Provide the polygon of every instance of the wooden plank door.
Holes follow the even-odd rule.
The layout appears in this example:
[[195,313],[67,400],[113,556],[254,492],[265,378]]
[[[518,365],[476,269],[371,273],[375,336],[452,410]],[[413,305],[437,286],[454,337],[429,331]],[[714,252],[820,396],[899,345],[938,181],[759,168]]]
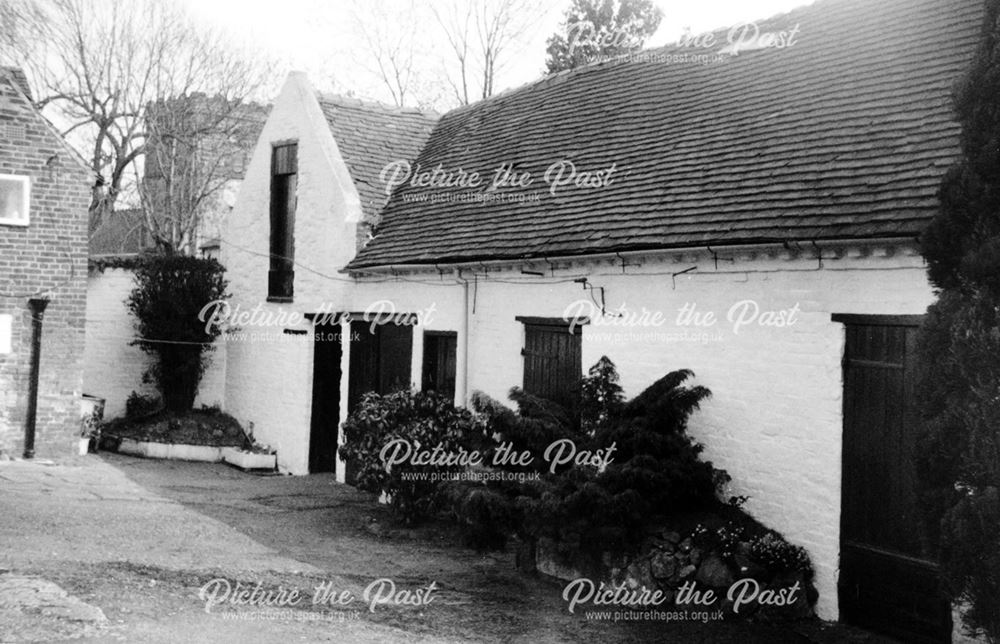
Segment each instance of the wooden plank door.
[[[382,394],[409,388],[411,382],[412,326],[389,324],[381,324],[373,327],[369,321],[358,320],[351,322],[351,333],[348,386],[348,403],[349,413],[354,411],[364,393],[371,392]],[[345,482],[352,484],[356,481],[358,465],[349,460],[346,464]]]
[[578,385],[582,375],[582,350],[580,329],[576,328],[571,333],[566,322],[560,321],[560,324],[525,322],[524,365],[523,388],[525,392],[560,403],[569,409],[574,409]]
[[915,345],[920,316],[834,316],[846,325],[846,342],[843,363],[844,392],[843,407],[843,464],[839,596],[842,620],[898,637],[908,642],[949,642],[951,633],[951,605],[943,590],[937,565],[934,561],[919,520],[916,489],[915,442],[918,419],[914,407]]

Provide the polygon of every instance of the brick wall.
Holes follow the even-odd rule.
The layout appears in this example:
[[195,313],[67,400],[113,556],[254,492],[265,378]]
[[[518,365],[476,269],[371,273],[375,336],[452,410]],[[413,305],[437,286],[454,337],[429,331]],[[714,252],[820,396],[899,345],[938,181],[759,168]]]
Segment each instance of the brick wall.
[[0,78],[0,173],[30,177],[30,223],[27,227],[0,225],[0,315],[13,315],[12,352],[0,355],[0,450],[19,457],[23,450],[23,426],[27,407],[31,332],[31,320],[27,302],[30,296],[46,296],[51,300],[44,315],[37,415],[36,455],[42,457],[70,454],[75,448],[79,422],[79,395],[82,388],[87,237],[90,174],[42,118],[33,110],[24,97]]

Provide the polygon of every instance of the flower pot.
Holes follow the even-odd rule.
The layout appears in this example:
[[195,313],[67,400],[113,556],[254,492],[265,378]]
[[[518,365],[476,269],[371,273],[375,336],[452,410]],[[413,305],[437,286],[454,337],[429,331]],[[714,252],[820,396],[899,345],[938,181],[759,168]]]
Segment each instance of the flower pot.
[[81,426],[86,438],[81,438],[79,450],[80,455],[88,453],[91,437],[95,438],[94,442],[95,452],[99,449],[101,427],[106,403],[105,399],[83,393],[80,399]]
[[78,454],[82,456],[87,454],[89,450],[90,438],[88,437],[80,437],[78,444]]

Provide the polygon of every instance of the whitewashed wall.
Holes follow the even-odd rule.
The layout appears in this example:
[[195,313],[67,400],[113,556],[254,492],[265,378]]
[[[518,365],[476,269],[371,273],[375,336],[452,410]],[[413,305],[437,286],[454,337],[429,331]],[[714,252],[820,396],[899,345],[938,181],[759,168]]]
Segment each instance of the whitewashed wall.
[[[317,102],[315,92],[302,74],[290,74],[264,127],[233,210],[228,216],[221,242],[221,260],[228,270],[232,305],[248,312],[258,306],[261,314],[314,313],[323,302],[339,302],[350,279],[338,272],[355,253],[356,225],[361,219],[360,199]],[[243,332],[228,337],[226,410],[252,430],[256,439],[277,449],[279,469],[296,474],[308,473],[308,445],[312,392],[312,338],[282,334],[283,328],[309,329],[308,322],[300,319],[298,324],[242,326]],[[272,144],[285,141],[298,141],[298,179],[295,224],[295,259],[294,304],[267,303],[270,221],[269,217],[270,161]]]
[[[747,509],[762,521],[808,549],[817,569],[820,617],[836,619],[841,469],[843,326],[830,320],[833,313],[878,314],[921,314],[933,299],[922,262],[913,248],[824,249],[822,262],[812,252],[724,253],[719,263],[707,252],[665,255],[657,260],[630,258],[624,273],[618,260],[562,266],[551,272],[548,263],[526,268],[544,272],[544,278],[521,274],[521,269],[485,271],[482,267],[440,277],[436,272],[411,273],[399,279],[355,281],[338,271],[351,259],[360,210],[357,194],[309,85],[301,76],[291,76],[266,124],[223,240],[222,257],[229,270],[234,305],[267,312],[363,311],[375,302],[390,300],[398,311],[425,313],[425,324],[414,337],[414,380],[419,379],[420,330],[462,330],[463,318],[468,316],[468,392],[479,390],[503,401],[510,387],[521,384],[523,329],[516,316],[561,317],[571,303],[591,298],[574,279],[585,276],[594,287],[604,287],[607,310],[660,313],[662,325],[624,328],[594,322],[583,330],[584,369],[606,354],[618,365],[626,395],[632,396],[672,369],[689,368],[714,395],[691,420],[692,434],[707,447],[704,456],[733,476],[731,493],[749,495]],[[309,335],[283,336],[281,325],[262,329],[229,342],[226,376],[226,409],[254,430],[256,437],[278,448],[280,469],[297,474],[307,472],[312,373],[312,343]],[[266,303],[270,144],[291,139],[299,141],[299,177],[296,231],[295,301],[291,305]],[[798,311],[794,325],[778,328],[751,324],[736,332],[726,318],[731,306],[751,299],[762,311]],[[687,304],[717,319],[712,326],[677,325],[678,311]],[[466,339],[459,336],[459,379]],[[309,330],[303,319],[283,326]],[[342,406],[348,388],[345,376],[341,393]],[[349,356],[341,364],[346,375]]]
[[[125,269],[109,268],[103,271],[90,270],[87,282],[86,328],[84,356],[84,393],[106,399],[105,418],[109,419],[124,415],[127,398],[133,390],[144,395],[156,395],[155,385],[143,383],[143,375],[150,365],[151,356],[129,343],[135,338],[134,319],[125,307],[125,301],[134,286],[133,273]],[[201,381],[195,405],[222,406],[224,396],[226,353],[223,348],[218,348],[210,354],[210,363]]]
[[[590,297],[571,279],[586,276],[593,286],[604,286],[607,309],[661,314],[663,325],[626,328],[596,322],[583,328],[583,363],[585,369],[605,354],[618,365],[626,395],[633,396],[670,370],[688,368],[696,372],[696,383],[707,386],[714,396],[692,417],[690,431],[706,447],[704,456],[733,477],[730,493],[750,496],[746,508],[764,523],[783,532],[792,542],[806,547],[816,565],[820,615],[831,620],[837,617],[836,580],[839,552],[842,418],[842,379],[843,325],[830,321],[833,313],[880,314],[922,314],[933,299],[922,262],[913,249],[849,249],[840,259],[819,261],[811,256],[742,254],[718,264],[706,253],[681,255],[628,267],[625,276],[615,264],[572,266],[547,277],[527,278],[517,270],[480,275],[471,322],[469,391],[480,390],[502,401],[510,387],[523,381],[523,328],[514,316],[562,317],[570,304]],[[393,292],[384,284],[359,289],[352,302],[356,306],[384,297],[394,300],[399,310],[424,310],[433,302],[441,313],[434,321],[437,329],[460,329],[461,287],[420,286],[411,280],[436,278],[410,274]],[[761,312],[798,310],[791,326],[774,327],[746,324],[736,332],[726,316],[731,307],[746,299],[754,301]],[[715,314],[714,326],[677,325],[677,315],[684,305],[694,305],[696,312]],[[695,266],[698,270],[671,278],[671,274]]]

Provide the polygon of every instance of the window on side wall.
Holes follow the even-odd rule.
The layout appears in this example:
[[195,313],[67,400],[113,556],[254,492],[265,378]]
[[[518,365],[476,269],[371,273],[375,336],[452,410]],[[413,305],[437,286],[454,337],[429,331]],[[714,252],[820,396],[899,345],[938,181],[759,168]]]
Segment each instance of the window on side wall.
[[276,144],[272,149],[270,209],[270,266],[268,284],[268,300],[287,302],[292,300],[294,279],[294,227],[296,203],[297,171],[297,143]]
[[30,179],[26,176],[0,174],[0,225],[28,226],[29,221],[30,193]]
[[450,399],[454,398],[455,392],[457,353],[457,333],[445,331],[427,331],[424,335],[422,375],[422,391],[434,391]]
[[579,324],[571,325],[564,319],[534,318],[519,317],[524,326],[524,346],[522,350],[524,365],[523,390],[527,393],[554,401],[572,410],[576,408],[579,391],[579,382],[582,376],[582,333]]

